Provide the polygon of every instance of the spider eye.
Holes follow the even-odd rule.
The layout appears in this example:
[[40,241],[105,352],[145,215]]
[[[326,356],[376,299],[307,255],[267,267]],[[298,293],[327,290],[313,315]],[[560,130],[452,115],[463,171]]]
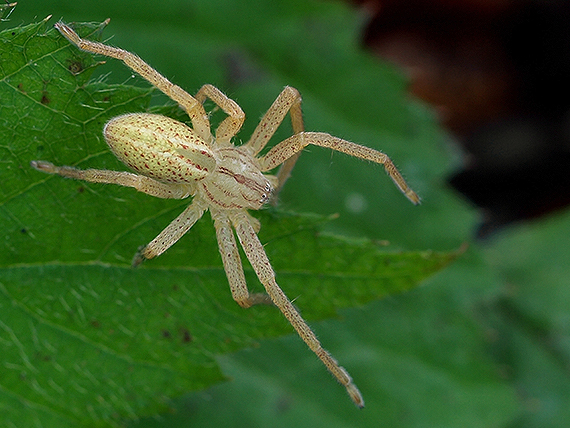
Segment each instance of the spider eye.
[[271,193],[272,189],[271,184],[268,182],[267,181],[264,188],[265,192],[266,193],[262,193],[261,196],[260,203],[264,204],[265,203],[267,202]]

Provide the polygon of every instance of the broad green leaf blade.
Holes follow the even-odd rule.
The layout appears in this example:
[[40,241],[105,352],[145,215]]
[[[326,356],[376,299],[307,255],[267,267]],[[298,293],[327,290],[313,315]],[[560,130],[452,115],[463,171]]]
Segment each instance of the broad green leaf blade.
[[[137,247],[153,238],[189,202],[157,200],[124,188],[81,183],[39,173],[28,166],[32,159],[46,159],[55,163],[113,169],[124,168],[108,151],[101,135],[102,125],[111,117],[127,112],[147,110],[152,90],[88,81],[96,60],[69,45],[56,31],[43,22],[2,32],[2,74],[0,84],[2,102],[0,141],[4,151],[0,173],[0,218],[4,232],[0,262],[0,341],[3,345],[0,391],[2,418],[15,425],[41,424],[90,426],[118,424],[124,418],[134,418],[163,411],[169,398],[219,382],[224,378],[213,356],[252,346],[259,339],[284,335],[293,331],[275,307],[257,307],[245,311],[231,300],[209,216],[204,217],[180,243],[156,260],[134,271],[129,263]],[[262,226],[261,238],[275,266],[278,279],[309,321],[334,316],[338,308],[358,306],[388,294],[407,290],[451,261],[455,254],[383,252],[368,241],[350,241],[319,233],[322,217],[268,211],[258,213]],[[79,33],[96,39],[100,32],[98,25],[76,25]],[[261,287],[249,268],[247,279],[253,289]]]
[[[208,395],[190,394],[178,403],[177,410],[158,423],[148,419],[132,427],[164,427],[221,426],[244,408],[246,421],[238,425],[246,427],[254,422],[259,426],[285,427],[296,426],[327,427],[378,426],[378,420],[386,427],[471,427],[506,426],[513,414],[515,401],[507,386],[497,381],[495,369],[485,351],[487,346],[476,323],[466,318],[457,307],[454,297],[443,290],[433,293],[429,288],[420,288],[404,295],[391,297],[358,310],[343,311],[351,330],[346,330],[347,321],[324,321],[319,337],[325,342],[334,344],[338,358],[344,361],[367,394],[367,408],[361,412],[343,411],[342,403],[335,390],[323,384],[327,374],[320,372],[317,362],[306,361],[303,372],[291,364],[301,347],[290,338],[269,344],[263,343],[264,354],[248,350],[221,359],[224,372],[236,379],[236,383],[226,384],[210,389]],[[272,382],[266,374],[282,364],[286,365],[275,377],[279,380]],[[357,353],[349,343],[359,344]],[[451,406],[454,411],[444,411]],[[375,317],[380,312],[382,319]],[[369,370],[374,365],[378,370]]]
[[[256,307],[246,312],[233,302],[228,291],[224,273],[220,267],[176,269],[146,268],[134,270],[128,267],[68,263],[8,268],[1,270],[2,317],[3,359],[9,366],[2,372],[3,386],[32,401],[85,423],[85,408],[92,406],[96,419],[107,419],[116,413],[123,416],[135,416],[158,411],[157,403],[186,391],[199,389],[223,379],[212,355],[222,354],[255,344],[258,339],[291,333],[292,329],[274,307]],[[298,233],[293,223],[283,246],[279,238],[268,245],[281,250],[291,245],[308,246],[323,249],[300,262],[292,260],[286,272],[277,271],[289,294],[299,296],[296,300],[306,318],[312,320],[334,315],[336,307],[362,304],[387,292],[409,287],[450,260],[449,255],[405,254],[387,255],[346,244],[333,238],[322,240],[310,229]],[[373,262],[377,269],[364,272],[344,271],[346,251],[352,252],[350,262]],[[43,283],[39,291],[37,278],[46,278],[52,283]]]
[[[81,256],[81,250],[73,249],[76,236],[62,234],[65,224],[73,228],[74,215],[95,223],[100,214],[88,209],[89,201],[82,208],[75,206],[76,214],[42,217],[42,213],[67,204],[65,192],[59,192],[57,188],[47,192],[30,185],[34,182],[50,180],[48,176],[38,176],[29,166],[30,161],[36,159],[50,159],[55,163],[76,165],[90,158],[95,166],[100,158],[111,158],[101,135],[102,126],[109,118],[130,111],[143,110],[148,106],[150,90],[98,83],[86,84],[96,61],[90,56],[72,49],[54,29],[45,30],[46,24],[41,23],[3,32],[3,53],[1,91],[4,102],[0,107],[3,172],[0,188],[7,230],[13,232],[19,230],[19,234],[14,233],[0,264],[19,263],[25,260],[61,260],[78,257],[83,260],[90,260],[93,254]],[[84,190],[83,186],[77,186],[66,196],[72,199],[71,195]],[[95,26],[87,26],[82,33],[94,35]],[[47,246],[41,244],[45,241],[59,244]]]
[[495,266],[508,284],[503,295],[486,307],[485,317],[490,326],[496,333],[496,340],[492,343],[496,358],[519,389],[525,406],[521,427],[566,427],[570,418],[570,254],[568,243],[570,232],[570,212],[566,211],[541,220],[531,225],[523,225],[503,233],[500,240],[487,249],[486,255],[490,265]]

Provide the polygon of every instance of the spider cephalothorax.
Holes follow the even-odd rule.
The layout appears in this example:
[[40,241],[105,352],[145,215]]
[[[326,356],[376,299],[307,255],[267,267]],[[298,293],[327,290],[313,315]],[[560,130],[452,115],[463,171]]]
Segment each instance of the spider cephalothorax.
[[[133,264],[158,256],[179,240],[207,210],[211,211],[221,256],[234,300],[244,308],[260,303],[272,303],[279,308],[300,336],[347,391],[357,406],[364,407],[363,398],[349,375],[321,345],[318,339],[275,281],[275,274],[257,236],[260,224],[248,214],[247,209],[259,209],[283,186],[302,149],[310,144],[325,147],[381,164],[398,187],[416,205],[420,199],[408,186],[389,158],[381,152],[322,133],[304,131],[300,96],[296,88],[286,87],[265,114],[248,142],[236,147],[230,142],[242,126],[245,116],[240,107],[212,85],[204,85],[194,97],[169,81],[137,56],[127,51],[100,43],[82,39],[66,24],[59,22],[55,26],[68,40],[83,50],[119,59],[181,106],[191,119],[192,127],[165,116],[142,113],[132,113],[112,119],[105,125],[104,136],[114,154],[137,173],[93,169],[81,170],[44,161],[32,161],[31,165],[40,171],[92,182],[116,184],[133,188],[156,197],[180,199],[193,196],[192,203],[153,240],[136,254]],[[268,294],[249,293],[235,239],[234,230],[250,263]],[[294,134],[273,147],[264,156],[258,156],[289,112]],[[219,125],[213,136],[203,104],[208,97],[228,115]],[[282,165],[275,176],[264,174]]]

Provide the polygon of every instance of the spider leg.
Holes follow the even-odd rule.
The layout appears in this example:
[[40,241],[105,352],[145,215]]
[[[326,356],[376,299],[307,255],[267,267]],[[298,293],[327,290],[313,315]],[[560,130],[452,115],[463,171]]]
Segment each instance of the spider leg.
[[[244,146],[250,150],[255,157],[266,145],[284,119],[288,112],[290,116],[294,135],[304,131],[304,126],[301,105],[301,97],[297,89],[287,85],[279,95],[265,114],[254,131],[250,139]],[[278,183],[278,187],[274,192],[273,201],[277,200],[276,196],[290,175],[293,168],[300,154],[300,151],[283,162],[277,174]]]
[[242,307],[247,308],[256,304],[265,303],[272,303],[267,294],[263,293],[249,293],[247,286],[241,261],[231,224],[226,214],[215,209],[211,209],[212,218],[213,218],[220,252],[233,299]]
[[245,119],[245,115],[243,111],[237,103],[222,93],[219,89],[214,86],[206,83],[196,94],[195,97],[197,101],[203,104],[208,97],[228,115],[218,126],[216,132],[216,141],[218,144],[228,146],[232,137],[236,135],[241,128]]
[[167,199],[182,199],[187,197],[194,193],[194,186],[189,183],[182,183],[178,184],[172,183],[166,184],[145,176],[134,174],[135,173],[107,170],[102,170],[92,169],[82,170],[67,166],[56,166],[49,162],[45,161],[31,161],[30,165],[37,170],[51,174],[56,174],[65,177],[96,183],[115,184],[126,187],[131,187],[141,192],[157,197]]
[[208,118],[202,104],[180,87],[172,83],[136,55],[122,49],[83,39],[70,27],[62,22],[57,22],[55,26],[63,36],[80,49],[85,51],[110,57],[121,60],[129,67],[181,106],[187,113],[191,119],[194,129],[200,137],[207,141],[211,141],[210,126]]
[[301,97],[298,91],[294,87],[286,86],[267,111],[252,134],[251,139],[243,146],[248,148],[255,157],[266,145],[284,119],[287,113],[290,112],[291,120],[294,134],[304,131],[301,104]]
[[156,237],[148,245],[141,247],[133,259],[132,265],[137,266],[145,260],[153,258],[158,256],[164,252],[179,240],[202,216],[207,206],[196,199]]
[[266,155],[258,159],[261,171],[268,171],[274,168],[292,156],[298,155],[307,145],[311,144],[332,149],[343,153],[383,165],[386,171],[396,185],[412,203],[417,204],[420,202],[418,195],[410,188],[389,157],[385,154],[376,150],[335,137],[325,133],[311,132],[302,132],[291,137],[274,146]]
[[231,214],[232,223],[235,228],[242,247],[250,263],[274,304],[278,307],[306,344],[319,358],[333,375],[346,389],[351,398],[357,406],[364,407],[364,401],[360,392],[345,369],[324,349],[314,333],[275,281],[275,274],[262,245],[257,236],[253,227],[250,223],[245,212],[237,211]]

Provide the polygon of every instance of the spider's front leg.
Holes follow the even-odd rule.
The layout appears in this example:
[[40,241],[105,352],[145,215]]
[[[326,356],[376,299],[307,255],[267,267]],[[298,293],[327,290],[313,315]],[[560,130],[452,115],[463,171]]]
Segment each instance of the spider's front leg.
[[408,185],[390,158],[385,154],[379,151],[320,132],[301,132],[281,142],[275,146],[264,156],[258,159],[261,171],[265,172],[271,170],[293,156],[297,156],[304,148],[310,144],[328,148],[356,157],[383,165],[386,171],[394,183],[407,198],[414,204],[419,204],[420,198]]
[[226,214],[218,210],[210,208],[211,214],[214,222],[220,254],[221,256],[233,299],[242,307],[247,308],[257,304],[272,304],[271,300],[267,294],[263,293],[249,293],[246,281],[241,260],[230,221]]
[[[242,247],[249,261],[260,281],[264,286],[271,300],[281,311],[307,345],[318,357],[333,375],[346,389],[353,402],[359,407],[364,407],[364,401],[360,392],[345,369],[324,349],[314,333],[276,282],[275,274],[263,247],[245,211],[235,211],[230,214],[231,221],[236,231]],[[235,262],[239,262],[239,254]]]
[[[252,156],[256,156],[267,144],[289,112],[294,135],[304,131],[304,125],[301,104],[301,96],[297,89],[287,86],[282,91],[267,111],[254,131],[249,141],[243,146],[251,152]],[[272,198],[275,204],[277,200],[278,194],[288,178],[300,154],[300,151],[283,161],[277,175],[278,186],[274,191]]]

